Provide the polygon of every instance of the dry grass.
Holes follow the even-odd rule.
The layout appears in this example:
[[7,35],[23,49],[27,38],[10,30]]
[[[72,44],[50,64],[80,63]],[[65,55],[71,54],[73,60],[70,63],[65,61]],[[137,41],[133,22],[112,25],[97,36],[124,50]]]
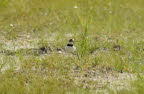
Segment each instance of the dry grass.
[[[102,1],[90,0],[92,1],[84,0],[72,0],[74,1],[66,0],[45,0],[41,1],[37,0],[21,0],[17,1],[13,0],[1,0],[0,3],[0,60],[0,68],[1,72],[0,77],[1,84],[0,85],[0,93],[7,94],[26,94],[24,93],[33,94],[54,94],[59,92],[59,94],[67,93],[74,94],[93,94],[98,93],[102,94],[108,93],[117,94],[143,94],[143,86],[144,52],[144,44],[143,35],[144,23],[143,0],[120,0],[114,1],[108,0]],[[57,48],[63,48],[67,43],[70,38],[74,38],[76,40],[74,45],[78,48],[75,53],[64,53],[60,54],[57,52]],[[42,53],[40,47],[46,47],[47,53]]]

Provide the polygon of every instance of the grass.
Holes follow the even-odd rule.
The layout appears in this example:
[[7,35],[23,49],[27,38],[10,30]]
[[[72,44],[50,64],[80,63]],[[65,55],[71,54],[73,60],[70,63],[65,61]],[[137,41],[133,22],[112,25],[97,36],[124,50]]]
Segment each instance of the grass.
[[[144,21],[143,0],[103,0],[105,1],[97,0],[72,0],[74,1],[66,0],[21,0],[17,1],[13,0],[0,0],[0,68],[1,72],[0,77],[0,93],[5,94],[58,94],[66,94],[64,93],[73,94],[103,94],[107,93],[112,94],[141,94],[144,92],[143,87],[144,53],[144,44],[143,37]],[[76,53],[66,53],[58,54],[56,48],[64,48],[70,38],[74,38],[77,49]],[[50,53],[44,54],[39,53],[40,47],[47,47],[51,49]],[[115,50],[114,45],[118,45],[122,48],[119,50]]]

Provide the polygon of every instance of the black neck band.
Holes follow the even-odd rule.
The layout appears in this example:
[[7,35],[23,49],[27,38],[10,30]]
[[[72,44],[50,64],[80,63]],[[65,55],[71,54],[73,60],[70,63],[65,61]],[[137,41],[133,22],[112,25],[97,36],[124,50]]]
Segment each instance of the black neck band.
[[67,44],[67,46],[73,47],[73,44]]

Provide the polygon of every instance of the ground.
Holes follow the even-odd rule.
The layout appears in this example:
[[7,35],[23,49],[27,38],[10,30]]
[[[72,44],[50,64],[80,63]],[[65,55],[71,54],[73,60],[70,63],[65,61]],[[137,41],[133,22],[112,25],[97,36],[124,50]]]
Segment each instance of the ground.
[[[144,27],[144,12],[143,8],[144,1],[142,0],[94,0],[41,0],[1,0],[0,3],[0,73],[0,93],[5,94],[64,94],[110,94],[144,94],[144,79],[143,75],[144,67],[144,35],[143,31]],[[63,50],[70,38],[76,39],[74,44],[78,50],[72,53],[68,53]],[[58,52],[58,49],[62,50],[62,54]]]

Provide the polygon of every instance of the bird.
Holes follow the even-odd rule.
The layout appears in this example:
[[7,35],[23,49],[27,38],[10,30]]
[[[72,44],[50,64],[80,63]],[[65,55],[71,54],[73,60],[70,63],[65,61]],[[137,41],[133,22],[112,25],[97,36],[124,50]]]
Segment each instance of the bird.
[[62,49],[58,48],[57,49],[58,53],[62,54]]
[[119,45],[115,45],[113,47],[115,52],[116,51],[120,51],[121,50],[121,46]]
[[72,52],[76,51],[76,47],[73,45],[74,41],[74,39],[70,39],[68,43],[65,47],[65,51],[68,52]]

